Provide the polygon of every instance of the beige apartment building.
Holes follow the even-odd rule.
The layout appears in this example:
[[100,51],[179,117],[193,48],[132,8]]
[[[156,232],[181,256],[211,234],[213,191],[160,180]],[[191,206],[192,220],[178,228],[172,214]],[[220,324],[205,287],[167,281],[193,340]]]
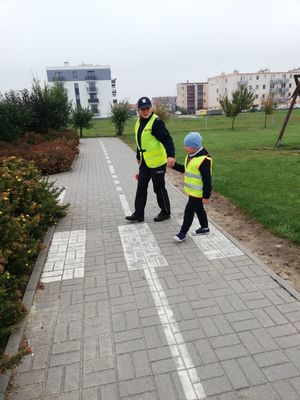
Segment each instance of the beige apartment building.
[[185,83],[177,83],[177,96],[176,105],[181,108],[185,110],[190,114],[195,114],[197,110],[206,109],[208,108],[208,82],[197,82],[191,83],[188,81]]
[[[269,96],[270,96],[277,102],[278,108],[286,107],[290,104],[291,98],[296,86],[294,78],[294,74],[300,74],[300,69],[296,69],[285,72],[272,72],[268,69],[264,69],[257,72],[251,73],[241,73],[235,70],[233,73],[229,74],[222,73],[221,75],[208,78],[208,97],[209,101],[208,105],[208,109],[219,109],[220,105],[219,101],[226,95],[230,98],[232,92],[236,90],[242,85],[247,87],[249,91],[252,91],[254,95],[254,107],[260,107],[262,100]],[[295,104],[300,104],[300,98],[298,97]]]

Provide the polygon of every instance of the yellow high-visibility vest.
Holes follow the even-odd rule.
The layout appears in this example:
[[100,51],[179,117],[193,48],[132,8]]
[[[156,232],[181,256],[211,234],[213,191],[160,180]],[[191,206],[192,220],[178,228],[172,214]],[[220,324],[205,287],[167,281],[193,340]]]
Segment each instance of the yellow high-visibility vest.
[[154,137],[151,133],[153,124],[155,120],[158,116],[153,113],[153,114],[144,128],[141,134],[141,147],[139,146],[138,139],[138,131],[140,124],[139,117],[135,125],[135,136],[136,142],[140,156],[141,161],[143,157],[146,164],[149,168],[155,168],[163,165],[167,163],[167,157],[165,149],[161,142]]
[[187,164],[188,156],[186,157],[185,162],[184,186],[184,190],[188,195],[199,198],[203,198],[203,183],[200,171],[199,170],[200,166],[206,158],[211,161],[211,171],[212,169],[212,157],[206,156],[193,157]]

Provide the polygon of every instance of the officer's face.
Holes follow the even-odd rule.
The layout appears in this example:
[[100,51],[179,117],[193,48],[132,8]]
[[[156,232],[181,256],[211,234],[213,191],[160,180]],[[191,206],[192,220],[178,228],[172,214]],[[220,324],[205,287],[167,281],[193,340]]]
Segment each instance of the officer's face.
[[152,112],[152,107],[148,107],[150,108],[146,108],[140,109],[139,107],[138,111],[140,116],[141,117],[145,119],[149,118]]

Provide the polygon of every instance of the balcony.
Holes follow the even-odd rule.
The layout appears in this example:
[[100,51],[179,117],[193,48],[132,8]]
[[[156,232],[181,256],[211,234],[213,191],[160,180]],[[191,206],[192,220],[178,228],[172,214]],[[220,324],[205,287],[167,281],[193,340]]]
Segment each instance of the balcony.
[[282,81],[282,79],[277,78],[275,79],[276,78],[270,80],[270,84],[275,84],[273,85],[277,84],[280,84]]
[[90,93],[98,93],[98,88],[96,87],[89,87],[88,85],[87,90],[87,92]]
[[97,98],[93,98],[95,99],[88,99],[88,103],[90,104],[94,104],[99,103],[99,99]]

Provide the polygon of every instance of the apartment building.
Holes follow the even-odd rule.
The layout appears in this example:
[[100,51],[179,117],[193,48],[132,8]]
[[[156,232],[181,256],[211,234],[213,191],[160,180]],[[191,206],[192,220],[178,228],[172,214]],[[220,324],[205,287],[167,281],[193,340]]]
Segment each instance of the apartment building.
[[187,111],[188,114],[195,114],[197,110],[206,109],[208,108],[208,82],[197,82],[191,83],[188,81],[185,83],[177,83],[177,100],[176,102],[177,106]]
[[152,104],[154,107],[158,104],[164,105],[169,111],[171,113],[175,113],[176,109],[176,97],[174,96],[163,96],[159,97],[152,97]]
[[[282,72],[273,72],[268,69],[262,69],[257,72],[249,73],[241,73],[236,70],[230,74],[223,73],[220,75],[208,78],[208,87],[209,109],[219,109],[220,105],[219,101],[226,95],[231,99],[231,93],[236,90],[242,85],[248,88],[254,95],[254,107],[260,107],[262,100],[270,96],[277,102],[279,108],[282,107],[287,107],[290,103],[290,99],[294,91],[296,86],[294,78],[294,74],[300,74],[300,69],[296,69]],[[296,101],[300,105],[300,98],[298,97]]]
[[108,117],[110,113],[110,108],[111,104],[117,103],[116,79],[112,79],[110,66],[102,65],[82,64],[78,66],[72,66],[66,61],[63,66],[55,67],[46,67],[47,77],[48,82],[52,85],[55,80],[62,84],[74,106],[90,107],[95,117]]

